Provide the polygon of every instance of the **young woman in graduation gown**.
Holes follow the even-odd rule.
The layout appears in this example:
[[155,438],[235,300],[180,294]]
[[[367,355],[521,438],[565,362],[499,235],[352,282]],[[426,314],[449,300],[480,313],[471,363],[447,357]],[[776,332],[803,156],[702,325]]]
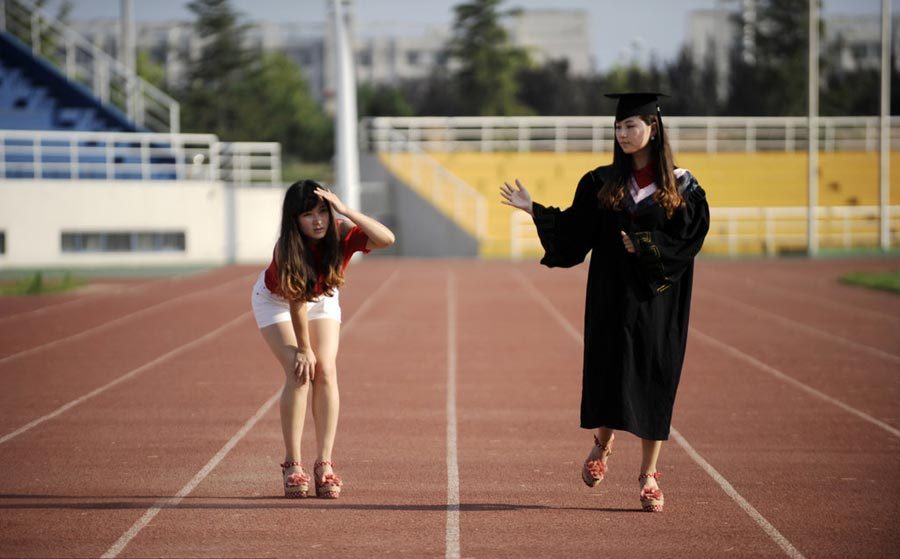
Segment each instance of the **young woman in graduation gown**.
[[668,438],[674,401],[684,358],[687,338],[695,254],[699,252],[709,226],[709,212],[704,191],[689,171],[675,167],[658,108],[658,94],[608,94],[617,100],[613,163],[587,172],[579,182],[571,206],[564,210],[535,203],[521,182],[501,187],[502,202],[532,214],[545,254],[540,263],[549,267],[570,267],[581,263],[591,251],[584,323],[584,359],[580,427],[596,430],[593,446],[581,469],[585,484],[595,487],[605,476],[616,430],[628,431],[642,439],[642,462],[639,478],[642,509],[649,512],[662,512],[664,500],[658,481],[657,461],[663,440]]

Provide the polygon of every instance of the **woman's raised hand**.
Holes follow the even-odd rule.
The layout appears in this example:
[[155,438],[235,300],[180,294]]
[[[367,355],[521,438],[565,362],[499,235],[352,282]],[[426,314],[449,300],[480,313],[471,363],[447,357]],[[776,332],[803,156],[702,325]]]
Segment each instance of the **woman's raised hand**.
[[347,208],[335,193],[318,187],[315,192],[320,198],[329,202],[334,210],[338,213],[345,215],[347,214]]
[[504,200],[501,200],[501,203],[520,209],[533,216],[532,199],[529,193],[518,179],[515,179],[515,188],[506,182],[500,188],[500,193]]
[[294,367],[294,374],[298,384],[302,385],[309,381],[313,381],[315,376],[316,357],[311,349],[298,349],[295,354]]

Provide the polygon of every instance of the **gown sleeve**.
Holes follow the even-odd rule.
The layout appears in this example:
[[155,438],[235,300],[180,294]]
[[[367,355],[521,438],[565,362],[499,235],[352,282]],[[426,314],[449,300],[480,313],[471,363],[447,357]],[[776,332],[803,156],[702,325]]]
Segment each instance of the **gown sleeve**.
[[691,174],[685,173],[682,180],[685,205],[676,211],[670,224],[664,229],[648,231],[636,231],[633,236],[639,266],[644,280],[653,293],[661,293],[677,282],[699,252],[709,228],[709,209],[705,193]]
[[539,263],[549,267],[571,267],[583,262],[593,243],[597,197],[596,199],[597,186],[591,171],[580,180],[571,206],[564,210],[554,207],[546,207],[536,202],[533,205],[534,221],[540,241],[546,253]]

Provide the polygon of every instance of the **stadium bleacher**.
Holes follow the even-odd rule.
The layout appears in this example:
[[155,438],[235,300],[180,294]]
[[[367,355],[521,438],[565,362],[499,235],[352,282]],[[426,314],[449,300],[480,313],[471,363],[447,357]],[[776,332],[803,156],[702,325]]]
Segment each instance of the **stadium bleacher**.
[[82,85],[69,79],[52,64],[34,53],[11,33],[0,33],[0,128],[23,130],[114,131],[144,131],[114,106],[100,102],[92,92]]
[[[714,212],[710,242],[706,252],[712,254],[774,254],[801,250],[805,243],[805,220],[807,159],[805,151],[682,153],[675,158],[680,167],[691,169],[707,192]],[[579,179],[587,170],[612,161],[611,153],[565,152],[494,152],[445,151],[427,153],[427,157],[472,188],[486,201],[486,234],[480,237],[480,256],[488,258],[518,257],[515,236],[525,235],[529,239],[527,255],[539,253],[531,227],[522,227],[513,210],[499,203],[498,188],[504,182],[520,178],[535,199],[546,205],[568,207]],[[819,206],[823,214],[820,227],[824,246],[847,247],[860,243],[877,244],[878,222],[876,209],[864,213],[863,208],[876,208],[879,199],[878,154],[872,151],[820,152]],[[429,173],[418,172],[415,152],[381,154],[382,163],[406,183],[426,197],[430,196]],[[900,177],[893,174],[890,205],[900,205]],[[434,204],[449,216],[454,206],[451,200]],[[900,152],[894,152],[891,160],[900,161]],[[474,227],[459,223],[473,234]]]

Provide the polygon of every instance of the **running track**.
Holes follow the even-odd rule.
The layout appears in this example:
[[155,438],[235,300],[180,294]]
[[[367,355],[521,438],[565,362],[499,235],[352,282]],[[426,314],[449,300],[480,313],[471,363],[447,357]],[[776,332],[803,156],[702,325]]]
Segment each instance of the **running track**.
[[[343,408],[335,457],[346,488],[340,501],[283,500],[278,466],[282,453],[276,397],[282,376],[249,315],[249,291],[257,269],[232,267],[178,279],[137,280],[102,291],[0,301],[0,557],[532,557],[890,557],[900,549],[900,296],[838,285],[834,279],[846,270],[897,269],[900,260],[701,261],[698,265],[690,342],[671,437],[660,457],[667,511],[659,516],[638,512],[639,443],[629,434],[619,434],[607,479],[594,491],[581,484],[578,468],[590,446],[590,434],[577,428],[585,269],[548,270],[533,263],[369,259],[351,267],[342,298],[345,316],[339,361]],[[308,421],[303,460],[309,467],[314,456],[312,421]]]

